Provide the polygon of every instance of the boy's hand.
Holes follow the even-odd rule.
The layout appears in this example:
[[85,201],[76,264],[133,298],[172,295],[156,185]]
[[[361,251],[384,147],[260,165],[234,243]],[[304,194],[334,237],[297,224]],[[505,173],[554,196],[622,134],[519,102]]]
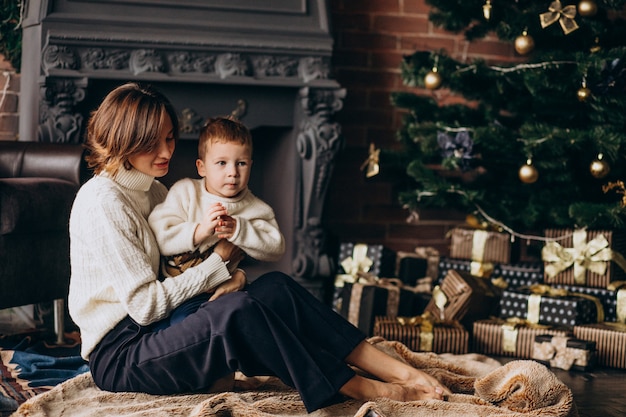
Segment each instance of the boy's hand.
[[219,203],[213,203],[204,214],[200,223],[196,228],[194,234],[194,245],[198,245],[208,238],[216,233],[216,227],[218,226],[221,217],[229,217],[225,208]]
[[219,221],[218,219],[218,224],[215,229],[215,232],[220,239],[228,239],[232,237],[234,232],[236,229],[236,219],[230,216],[226,215],[224,216],[220,216]]

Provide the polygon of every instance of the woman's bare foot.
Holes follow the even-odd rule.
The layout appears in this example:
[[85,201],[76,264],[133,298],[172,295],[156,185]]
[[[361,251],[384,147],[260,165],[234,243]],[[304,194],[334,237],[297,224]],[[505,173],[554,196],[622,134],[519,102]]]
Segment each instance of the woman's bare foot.
[[432,399],[443,400],[444,390],[440,387],[416,384],[414,385],[406,385],[398,383],[390,383],[376,380],[356,375],[345,384],[340,390],[342,394],[355,399],[364,400],[372,400],[376,398],[387,398],[399,401],[411,401]]

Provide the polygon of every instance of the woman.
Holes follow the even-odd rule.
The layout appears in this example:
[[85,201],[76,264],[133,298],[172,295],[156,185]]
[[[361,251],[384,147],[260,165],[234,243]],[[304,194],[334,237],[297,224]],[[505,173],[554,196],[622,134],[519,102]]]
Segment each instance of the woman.
[[[279,272],[268,273],[248,284],[241,269],[230,273],[227,264],[241,260],[242,250],[223,239],[206,260],[175,278],[159,279],[159,255],[157,243],[147,221],[150,210],[165,198],[166,188],[154,179],[166,175],[178,136],[177,114],[166,98],[152,89],[129,83],[114,89],[92,114],[87,127],[88,162],[96,174],[78,192],[70,218],[72,276],[69,295],[70,315],[81,331],[83,357],[88,360],[95,383],[104,390],[169,394],[206,391],[218,380],[238,370],[249,376],[274,375],[298,390],[309,412],[338,401],[341,395],[363,400],[386,397],[398,400],[441,399],[446,390],[433,378],[383,353],[365,341],[364,335],[290,278]],[[212,293],[211,298],[186,319],[176,324],[163,326],[170,313],[186,301],[204,293]],[[378,378],[372,379],[357,375],[348,364],[355,366]]]

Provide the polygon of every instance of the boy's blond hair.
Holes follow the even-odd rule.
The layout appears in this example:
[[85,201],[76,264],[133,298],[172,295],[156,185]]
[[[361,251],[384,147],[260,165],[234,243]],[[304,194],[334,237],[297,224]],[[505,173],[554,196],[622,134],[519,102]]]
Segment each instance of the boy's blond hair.
[[252,135],[248,128],[238,120],[232,117],[217,117],[207,119],[200,132],[198,147],[199,158],[203,159],[206,153],[208,145],[214,143],[235,143],[249,147],[251,155],[252,153]]

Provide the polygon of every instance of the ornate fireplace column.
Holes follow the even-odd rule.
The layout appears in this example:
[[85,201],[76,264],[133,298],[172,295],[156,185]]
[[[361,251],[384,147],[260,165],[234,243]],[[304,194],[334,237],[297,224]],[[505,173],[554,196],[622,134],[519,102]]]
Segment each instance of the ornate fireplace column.
[[[166,94],[180,113],[183,141],[198,140],[194,124],[210,115],[226,114],[242,102],[247,104],[242,121],[252,130],[270,128],[272,138],[260,140],[255,152],[279,153],[276,167],[293,167],[294,172],[274,178],[283,184],[278,197],[271,198],[288,247],[283,261],[259,267],[287,272],[322,299],[323,289],[333,273],[333,255],[326,252],[326,232],[322,226],[324,201],[335,158],[342,142],[340,126],[332,119],[341,108],[345,92],[331,76],[330,65],[332,43],[325,0],[275,0],[268,2],[253,0],[166,0],[116,1],[30,0],[23,25],[23,48],[20,103],[20,140],[73,143],[82,142],[86,119],[110,89],[126,81],[150,82]],[[271,190],[261,190],[259,197],[266,199]]]

